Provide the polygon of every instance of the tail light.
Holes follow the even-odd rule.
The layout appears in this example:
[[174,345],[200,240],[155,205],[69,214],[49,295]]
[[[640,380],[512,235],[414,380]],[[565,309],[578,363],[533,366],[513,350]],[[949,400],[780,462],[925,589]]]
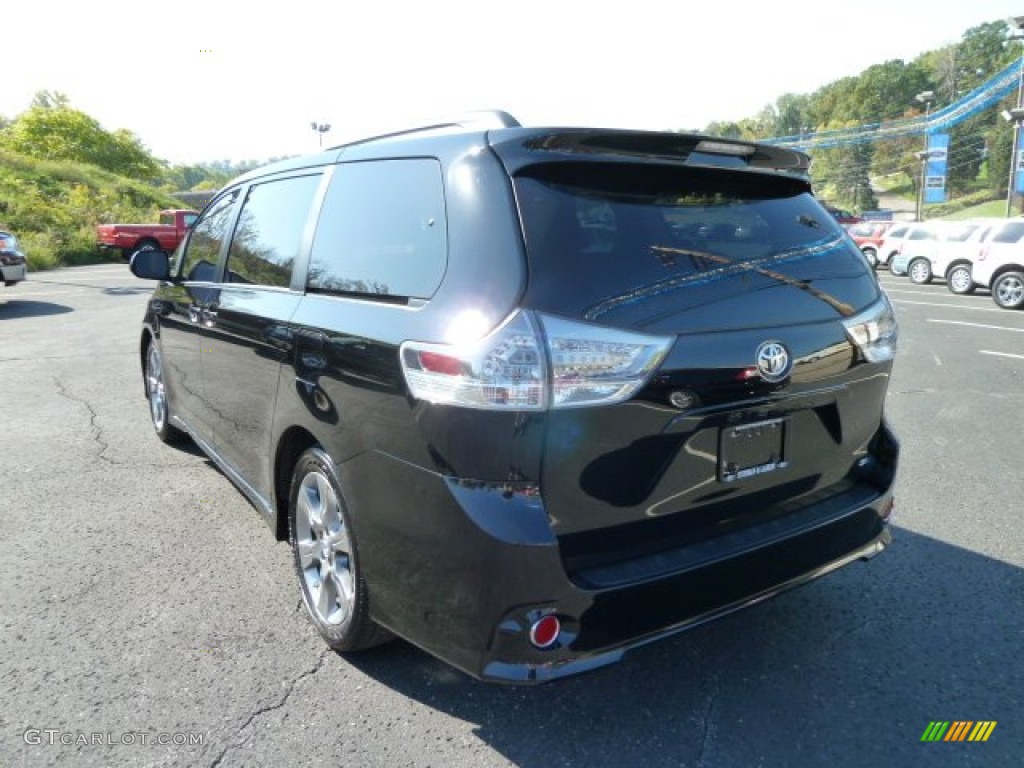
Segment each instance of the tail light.
[[473,342],[443,344],[408,341],[402,344],[400,353],[403,371],[412,396],[429,402],[493,410],[539,410],[619,403],[628,399],[642,387],[666,355],[673,341],[672,337],[650,336],[525,311],[518,311],[488,336]]
[[893,308],[884,293],[880,300],[858,314],[843,321],[847,333],[854,342],[866,360],[870,362],[883,362],[894,359],[898,338],[898,326]]

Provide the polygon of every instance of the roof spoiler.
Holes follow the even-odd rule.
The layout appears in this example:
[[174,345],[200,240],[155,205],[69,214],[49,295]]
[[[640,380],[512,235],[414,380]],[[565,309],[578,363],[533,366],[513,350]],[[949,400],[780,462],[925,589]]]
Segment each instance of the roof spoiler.
[[693,134],[620,130],[566,129],[542,129],[520,141],[524,149],[568,155],[606,155],[611,157],[645,159],[661,161],[668,160],[693,165],[729,167],[745,166],[749,168],[779,172],[807,177],[811,159],[801,151],[765,144]]

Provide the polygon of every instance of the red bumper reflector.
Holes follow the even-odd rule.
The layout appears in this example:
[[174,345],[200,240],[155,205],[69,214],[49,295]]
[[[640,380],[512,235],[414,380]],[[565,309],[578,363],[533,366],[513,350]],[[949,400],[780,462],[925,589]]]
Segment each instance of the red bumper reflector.
[[530,628],[529,637],[531,643],[538,648],[543,649],[551,647],[557,640],[561,630],[560,620],[554,615],[549,614],[536,621]]

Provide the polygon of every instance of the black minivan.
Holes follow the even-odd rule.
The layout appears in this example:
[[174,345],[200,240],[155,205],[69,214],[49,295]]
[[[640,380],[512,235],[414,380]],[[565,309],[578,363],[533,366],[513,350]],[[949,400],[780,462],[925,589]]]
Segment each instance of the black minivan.
[[153,425],[163,441],[191,436],[291,545],[301,593],[312,622],[333,649],[353,652],[399,635],[479,679],[538,682],[612,663],[632,648],[764,599],[886,547],[898,448],[882,414],[898,332],[892,308],[859,250],[810,192],[806,155],[778,147],[693,135],[614,130],[524,127],[497,111],[362,141],[258,169],[229,184],[210,202],[173,258],[159,250],[134,254],[132,273],[160,281],[144,317],[140,354]]

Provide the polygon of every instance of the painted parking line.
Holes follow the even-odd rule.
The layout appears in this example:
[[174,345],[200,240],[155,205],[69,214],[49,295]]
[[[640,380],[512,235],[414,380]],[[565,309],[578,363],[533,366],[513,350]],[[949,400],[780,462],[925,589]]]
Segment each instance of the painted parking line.
[[1024,328],[1018,328],[994,325],[982,324],[959,321],[934,319],[928,318],[927,322],[932,323],[958,325],[979,328],[1001,330],[1024,333]]
[[914,301],[902,299],[896,299],[895,303],[899,305],[916,305],[965,310],[989,312],[1001,312],[1005,313],[1007,311],[996,307],[981,307],[947,303]]
[[1024,355],[1020,354],[1016,354],[999,352],[987,350],[979,350],[979,353],[993,356],[1004,357],[1017,359],[1024,360]]

